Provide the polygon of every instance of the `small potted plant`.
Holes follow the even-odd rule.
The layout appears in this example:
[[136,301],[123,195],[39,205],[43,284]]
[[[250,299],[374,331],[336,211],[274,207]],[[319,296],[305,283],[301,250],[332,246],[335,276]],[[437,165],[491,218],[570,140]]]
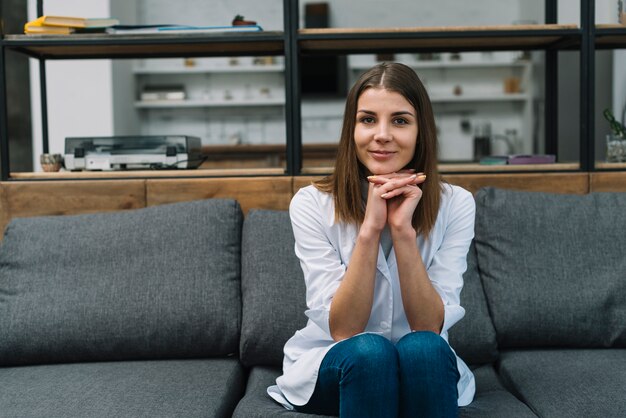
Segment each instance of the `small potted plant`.
[[232,22],[233,27],[234,26],[250,26],[255,25],[258,23],[256,21],[246,20],[245,20],[244,16],[237,14],[234,18]]
[[609,123],[612,132],[606,136],[607,144],[607,162],[626,162],[626,128],[623,123],[616,120],[611,110],[607,108],[604,110],[603,114],[605,118]]

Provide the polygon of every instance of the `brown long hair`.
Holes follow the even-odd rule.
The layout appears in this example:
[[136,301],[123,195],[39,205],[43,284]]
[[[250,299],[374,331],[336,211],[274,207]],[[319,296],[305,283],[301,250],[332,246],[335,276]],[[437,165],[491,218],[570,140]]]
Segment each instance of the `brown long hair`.
[[380,63],[361,75],[349,92],[346,102],[342,130],[333,174],[313,183],[320,191],[332,194],[335,202],[335,216],[337,221],[359,224],[363,222],[365,213],[362,203],[361,181],[365,178],[365,167],[358,161],[354,138],[358,98],[369,88],[381,88],[401,94],[415,109],[417,113],[418,131],[415,155],[405,168],[425,173],[428,177],[421,187],[423,192],[421,200],[413,215],[412,224],[418,233],[427,237],[434,226],[440,205],[442,185],[437,166],[437,139],[435,122],[430,99],[420,79],[410,67],[399,63]]

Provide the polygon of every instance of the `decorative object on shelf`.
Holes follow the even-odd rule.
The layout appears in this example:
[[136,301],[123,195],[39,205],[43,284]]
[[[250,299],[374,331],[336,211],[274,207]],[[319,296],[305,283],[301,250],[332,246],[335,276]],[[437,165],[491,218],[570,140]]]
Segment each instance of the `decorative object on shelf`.
[[626,138],[617,137],[609,133],[606,137],[606,161],[615,163],[618,162],[626,162]]
[[259,91],[261,97],[266,98],[270,98],[271,96],[271,89],[268,87],[261,87]]
[[140,95],[140,101],[180,101],[186,99],[186,94],[183,85],[145,85]]
[[253,61],[253,65],[275,65],[276,61],[275,57],[271,56],[264,56],[260,57],[254,57]]
[[195,67],[196,65],[196,60],[193,58],[185,58],[184,61],[184,67],[190,68],[191,67]]
[[378,53],[380,54],[376,54],[376,61],[381,62],[389,62],[394,61],[395,57],[396,56],[392,53]]
[[452,52],[449,57],[450,61],[460,61],[461,59],[461,54],[457,52]]
[[228,143],[231,145],[240,145],[242,142],[242,136],[240,132],[236,132],[228,136]]
[[459,96],[463,94],[463,90],[461,86],[462,85],[455,85],[453,89],[453,93],[455,96]]
[[230,66],[235,66],[239,65],[239,59],[236,57],[231,57],[228,62]]
[[46,153],[40,155],[40,163],[43,171],[48,172],[58,172],[62,168],[63,160],[63,156],[60,154],[50,154]]
[[613,114],[610,109],[606,108],[603,112],[605,118],[609,123],[612,133],[606,136],[606,143],[607,147],[606,152],[606,158],[607,162],[626,162],[626,126],[615,119]]
[[513,76],[512,77],[508,77],[503,80],[503,87],[504,93],[508,94],[512,94],[521,93],[521,80],[519,77]]
[[237,14],[232,21],[232,25],[235,26],[247,26],[256,25],[257,23],[256,21],[246,20],[245,20],[244,16]]
[[474,161],[479,161],[482,163],[483,158],[491,155],[491,123],[487,121],[482,121],[484,122],[476,123],[474,130],[474,148],[473,157]]
[[508,156],[508,164],[512,165],[535,164],[552,164],[556,162],[555,155],[551,154],[539,154],[535,155],[512,155]]
[[427,53],[420,53],[416,54],[416,59],[419,61],[440,61],[441,59],[441,54],[439,53],[425,52]]

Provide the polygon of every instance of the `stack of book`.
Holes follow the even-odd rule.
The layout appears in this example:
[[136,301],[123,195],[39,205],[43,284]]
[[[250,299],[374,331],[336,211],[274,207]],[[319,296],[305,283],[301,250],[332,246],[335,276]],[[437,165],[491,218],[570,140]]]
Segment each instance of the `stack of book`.
[[35,20],[26,23],[23,31],[27,34],[44,34],[65,35],[77,32],[103,32],[106,28],[120,24],[119,20],[111,18],[90,18],[59,16],[48,16],[42,16]]

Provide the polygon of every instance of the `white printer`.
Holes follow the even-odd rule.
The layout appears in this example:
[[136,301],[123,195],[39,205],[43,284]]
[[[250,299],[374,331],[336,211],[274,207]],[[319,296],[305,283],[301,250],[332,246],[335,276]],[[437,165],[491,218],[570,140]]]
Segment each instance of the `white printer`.
[[123,136],[101,137],[69,137],[65,139],[65,168],[69,170],[105,170],[156,169],[182,169],[197,168],[204,160],[202,155],[200,138],[191,136]]

